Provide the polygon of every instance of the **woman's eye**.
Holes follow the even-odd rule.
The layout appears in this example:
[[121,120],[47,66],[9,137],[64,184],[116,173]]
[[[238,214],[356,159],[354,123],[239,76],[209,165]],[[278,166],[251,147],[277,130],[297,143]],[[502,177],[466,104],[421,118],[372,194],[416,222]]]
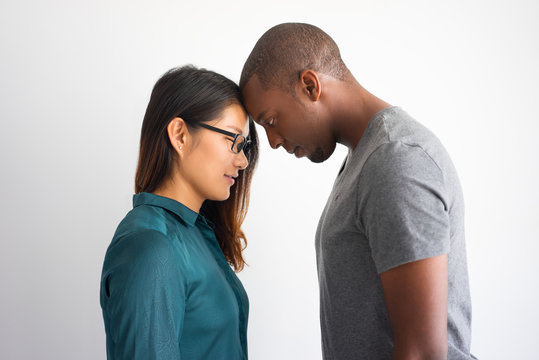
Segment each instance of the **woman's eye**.
[[268,121],[267,122],[268,126],[273,127],[275,124],[275,118],[272,118]]

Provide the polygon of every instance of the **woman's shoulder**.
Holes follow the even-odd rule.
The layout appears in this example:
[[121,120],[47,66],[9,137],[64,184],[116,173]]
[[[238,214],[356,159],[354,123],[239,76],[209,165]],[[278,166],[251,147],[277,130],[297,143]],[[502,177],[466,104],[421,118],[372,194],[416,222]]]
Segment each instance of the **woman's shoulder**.
[[167,234],[167,218],[165,213],[160,208],[149,206],[138,206],[129,212],[120,223],[117,228],[107,252],[120,251],[135,252],[138,256],[155,254],[161,252],[166,252],[170,251],[172,244],[172,239]]
[[103,265],[101,282],[105,293],[111,293],[119,289],[130,297],[136,297],[139,292],[152,292],[159,283],[166,287],[169,282],[180,283],[185,280],[188,274],[185,270],[185,263],[182,256],[178,256],[179,254],[172,238],[158,229],[150,227],[138,227],[124,232],[119,236],[115,236],[107,249]]
[[164,232],[151,228],[139,228],[126,231],[120,235],[114,237],[109,246],[107,252],[107,257],[119,257],[123,259],[128,259],[142,261],[152,261],[158,258],[168,258],[173,250],[173,245],[171,240]]
[[167,223],[169,220],[164,209],[158,207],[147,205],[142,205],[136,207],[127,213],[118,226],[114,237],[122,236],[127,233],[150,232],[157,232],[166,234],[167,230]]

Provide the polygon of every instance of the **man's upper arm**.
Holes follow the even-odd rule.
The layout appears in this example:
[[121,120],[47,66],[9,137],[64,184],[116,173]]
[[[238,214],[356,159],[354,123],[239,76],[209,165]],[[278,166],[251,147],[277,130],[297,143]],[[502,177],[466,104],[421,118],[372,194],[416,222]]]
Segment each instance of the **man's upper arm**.
[[393,332],[394,344],[394,359],[445,359],[447,355],[447,255],[441,255],[405,264],[389,270],[380,275],[389,318]]
[[381,145],[369,158],[364,165],[358,185],[358,223],[368,239],[373,260],[379,273],[410,262],[449,253],[450,248],[450,237],[449,210],[451,200],[446,192],[443,174],[438,166],[422,148],[398,142]]
[[383,145],[372,154],[364,166],[359,186],[358,219],[369,241],[373,260],[380,275],[387,309],[394,336],[394,359],[445,358],[447,353],[447,293],[448,289],[447,256],[450,249],[450,237],[449,214],[450,200],[446,192],[442,171],[433,160],[422,148],[397,142]]

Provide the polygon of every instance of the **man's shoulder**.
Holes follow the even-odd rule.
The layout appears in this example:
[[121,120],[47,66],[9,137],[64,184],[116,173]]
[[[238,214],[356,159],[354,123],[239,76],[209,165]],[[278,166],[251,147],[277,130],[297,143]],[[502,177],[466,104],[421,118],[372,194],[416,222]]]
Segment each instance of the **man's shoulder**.
[[[364,160],[362,166],[368,162],[377,167],[414,171],[425,171],[429,169],[435,170],[437,168],[444,172],[448,170],[453,170],[450,158],[445,148],[437,136],[426,126],[416,120],[400,107],[391,107],[378,114],[373,120],[377,122],[373,124],[374,140],[369,141],[369,146],[365,147],[363,156]],[[424,168],[425,164],[429,167]]]
[[383,124],[383,128],[387,135],[387,142],[401,142],[409,145],[418,146],[427,149],[434,146],[442,146],[438,138],[429,128],[418,121],[401,108],[399,107],[393,107],[386,110],[380,120]]

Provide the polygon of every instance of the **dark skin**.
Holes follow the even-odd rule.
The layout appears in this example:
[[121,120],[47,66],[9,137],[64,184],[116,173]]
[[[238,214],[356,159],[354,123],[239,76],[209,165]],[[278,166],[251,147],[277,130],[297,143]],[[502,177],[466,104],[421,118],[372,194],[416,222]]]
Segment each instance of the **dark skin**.
[[[358,144],[371,118],[377,113],[390,105],[367,91],[349,74],[344,81],[310,70],[305,70],[301,74],[293,90],[295,94],[274,88],[265,89],[255,74],[246,84],[243,91],[246,108],[254,120],[264,128],[271,146],[275,149],[281,146],[298,157],[307,156],[312,162],[322,162],[331,156],[337,143],[345,145],[352,151]],[[447,254],[398,266],[380,274],[387,310],[393,332],[394,344],[393,359],[447,359]]]

